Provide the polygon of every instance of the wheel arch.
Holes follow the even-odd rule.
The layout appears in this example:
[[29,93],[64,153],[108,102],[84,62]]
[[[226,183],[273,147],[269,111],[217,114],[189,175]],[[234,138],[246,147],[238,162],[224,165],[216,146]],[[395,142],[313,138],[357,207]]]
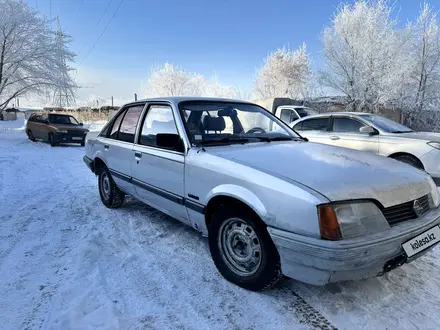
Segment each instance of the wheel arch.
[[422,162],[418,157],[413,154],[406,152],[396,152],[389,155],[387,156],[390,158],[395,159],[401,156],[408,156],[414,159],[414,160],[422,167],[420,168],[424,170],[425,168]]
[[107,168],[107,166],[103,159],[99,157],[95,157],[93,163],[93,167],[94,171],[93,172],[97,175],[99,175],[103,169]]
[[222,185],[213,189],[208,195],[204,214],[205,216],[205,223],[207,227],[216,209],[224,204],[232,205],[239,204],[247,208],[258,216],[262,222],[267,224],[267,220],[270,218],[265,206],[258,197],[246,188],[234,185],[226,184],[228,185]]

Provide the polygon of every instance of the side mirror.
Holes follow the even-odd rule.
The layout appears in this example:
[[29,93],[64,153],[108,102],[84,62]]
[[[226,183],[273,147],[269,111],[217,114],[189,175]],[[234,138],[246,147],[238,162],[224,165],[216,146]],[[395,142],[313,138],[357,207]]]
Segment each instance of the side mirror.
[[83,126],[83,123],[79,123],[79,126]]
[[158,147],[179,151],[184,151],[184,146],[182,141],[179,135],[177,134],[160,133],[156,135],[156,144]]
[[376,135],[379,133],[372,127],[368,126],[364,126],[359,129],[359,130],[360,133],[365,134],[372,135]]

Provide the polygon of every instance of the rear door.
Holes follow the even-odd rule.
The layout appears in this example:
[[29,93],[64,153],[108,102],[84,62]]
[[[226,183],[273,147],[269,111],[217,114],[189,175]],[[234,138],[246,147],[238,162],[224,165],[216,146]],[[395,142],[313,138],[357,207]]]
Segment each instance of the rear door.
[[310,141],[319,143],[330,144],[329,139],[329,125],[330,121],[328,116],[309,118],[301,121],[292,127],[294,130],[304,137],[307,137]]
[[46,122],[48,118],[46,114],[37,114],[33,119],[31,129],[33,134],[35,138],[47,140],[48,138],[45,127],[47,126]]
[[129,194],[133,194],[135,193],[131,179],[131,165],[134,141],[137,125],[145,103],[140,103],[125,107],[117,116],[107,130],[106,135],[101,140],[104,146],[104,156],[107,167],[108,167],[113,179],[121,190]]
[[156,208],[184,222],[188,222],[188,217],[184,203],[184,161],[185,157],[183,152],[175,150],[165,149],[157,146],[156,141],[156,137],[157,133],[179,134],[173,110],[169,104],[149,104],[142,120],[137,141],[131,156],[133,181],[138,198]]
[[343,116],[333,116],[332,119],[330,137],[329,135],[330,142],[329,144],[342,147],[376,153],[378,152],[379,144],[379,139],[378,135],[370,135],[359,132],[360,128],[367,125],[363,122],[353,117]]

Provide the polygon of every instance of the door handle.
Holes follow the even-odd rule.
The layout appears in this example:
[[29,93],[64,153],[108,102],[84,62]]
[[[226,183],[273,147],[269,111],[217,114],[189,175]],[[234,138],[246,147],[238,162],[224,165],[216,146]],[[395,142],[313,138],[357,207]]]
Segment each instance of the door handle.
[[330,139],[333,140],[338,140],[341,139],[337,136],[330,136]]
[[104,145],[104,149],[107,150],[109,149],[109,145]]
[[135,152],[135,157],[137,158],[141,158],[142,157],[142,153],[140,152]]

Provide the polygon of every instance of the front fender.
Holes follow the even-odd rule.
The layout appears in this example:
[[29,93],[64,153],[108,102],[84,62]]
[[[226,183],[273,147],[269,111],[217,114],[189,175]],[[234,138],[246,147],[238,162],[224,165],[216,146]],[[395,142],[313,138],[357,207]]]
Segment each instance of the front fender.
[[253,193],[249,190],[243,187],[237,185],[231,184],[223,184],[213,188],[213,189],[209,191],[204,201],[204,205],[208,205],[209,201],[218,196],[225,196],[234,198],[244,203],[254,210],[260,217],[263,221],[267,222],[271,217],[266,208],[259,198]]

